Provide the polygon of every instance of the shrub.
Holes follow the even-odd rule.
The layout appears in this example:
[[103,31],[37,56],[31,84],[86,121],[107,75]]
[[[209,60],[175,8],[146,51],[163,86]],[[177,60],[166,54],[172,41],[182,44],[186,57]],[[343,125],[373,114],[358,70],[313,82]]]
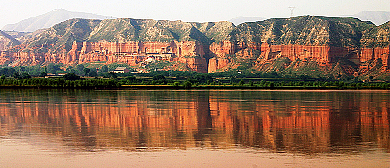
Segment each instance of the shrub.
[[192,87],[192,83],[190,81],[186,81],[183,83],[183,87],[187,89],[191,88]]

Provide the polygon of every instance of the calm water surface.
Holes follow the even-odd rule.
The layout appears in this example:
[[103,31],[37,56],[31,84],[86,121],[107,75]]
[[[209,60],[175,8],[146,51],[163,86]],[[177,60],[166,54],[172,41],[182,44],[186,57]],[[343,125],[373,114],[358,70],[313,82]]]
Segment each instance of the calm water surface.
[[1,89],[0,97],[0,167],[282,167],[390,167],[390,128],[389,124],[390,114],[390,91],[275,91],[253,90],[102,90],[9,90]]

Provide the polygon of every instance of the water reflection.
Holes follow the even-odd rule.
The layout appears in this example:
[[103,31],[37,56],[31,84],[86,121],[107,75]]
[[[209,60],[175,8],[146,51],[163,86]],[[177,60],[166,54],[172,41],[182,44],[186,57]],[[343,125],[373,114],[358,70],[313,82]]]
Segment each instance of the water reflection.
[[264,149],[276,152],[301,153],[307,154],[328,153],[362,153],[377,147],[390,153],[389,126],[390,92],[384,91],[235,91],[206,90],[202,91],[135,90],[109,91],[76,90],[1,90],[0,97],[0,140],[12,137],[27,137],[31,136],[46,137],[68,147],[79,150],[92,151],[108,149],[117,149],[133,151],[198,148],[222,149],[239,148]]

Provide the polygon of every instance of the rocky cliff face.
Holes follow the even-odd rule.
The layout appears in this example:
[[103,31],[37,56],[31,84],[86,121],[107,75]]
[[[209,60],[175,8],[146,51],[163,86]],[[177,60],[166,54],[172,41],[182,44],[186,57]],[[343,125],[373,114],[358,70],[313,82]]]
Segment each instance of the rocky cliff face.
[[314,64],[322,71],[327,69],[331,72],[335,72],[341,69],[348,71],[348,74],[360,74],[360,66],[372,61],[380,61],[383,70],[388,69],[389,53],[389,33],[390,27],[389,23],[377,27],[371,23],[352,18],[337,18],[305,16],[285,19],[269,19],[264,21],[240,24],[236,28],[231,22],[218,22],[200,23],[144,19],[120,19],[98,20],[74,19],[66,21],[40,33],[37,33],[24,43],[2,53],[0,63],[14,66],[19,65],[43,64],[49,62],[68,64],[78,64],[99,61],[103,61],[107,63],[122,62],[134,66],[143,66],[151,62],[160,61],[167,61],[172,63],[175,70],[183,64],[188,69],[200,72],[215,72],[238,68],[244,66],[248,70],[267,70],[276,69],[267,67],[281,59],[285,60],[278,70],[286,71],[288,67],[301,67],[307,63]]
[[171,42],[128,42],[124,43],[114,42],[74,42],[70,51],[65,55],[65,59],[60,60],[65,64],[79,64],[91,62],[102,61],[109,63],[121,62],[126,63],[132,66],[136,66],[142,63],[148,63],[148,61],[178,61],[187,64],[190,69],[199,72],[207,72],[207,65],[206,60],[204,57],[205,54],[203,46],[200,42],[192,41],[185,41],[183,42],[173,41]]
[[[56,25],[41,33],[35,35],[24,43],[24,48],[4,53],[2,57],[4,61],[0,62],[3,63],[9,62],[11,66],[38,64],[43,64],[49,62],[68,64],[78,64],[97,61],[104,61],[108,63],[119,62],[123,62],[135,66],[145,62],[147,59],[175,61],[179,63],[186,63],[189,69],[201,72],[207,72],[207,59],[211,54],[210,50],[208,46],[213,42],[225,39],[230,32],[235,26],[229,22],[192,23],[179,21],[167,21],[163,20],[159,21],[148,19],[112,19],[104,20],[72,19]],[[30,55],[37,55],[33,57]]]
[[[389,51],[389,23],[378,27],[369,22],[363,22],[357,19],[351,18],[336,18],[305,16],[287,19],[271,19],[259,22],[249,23],[244,23],[236,27],[230,34],[229,43],[225,42],[215,43],[210,46],[211,50],[216,56],[209,61],[209,72],[224,71],[230,67],[243,65],[247,59],[253,63],[251,67],[255,70],[265,70],[260,67],[271,64],[281,58],[289,58],[286,67],[291,63],[304,61],[315,62],[318,66],[328,67],[324,69],[333,70],[339,61],[348,62],[351,64],[343,67],[351,72],[351,67],[359,66],[367,61],[380,60],[383,69],[388,69]],[[358,72],[359,68],[352,71]],[[227,59],[229,57],[236,59]],[[348,74],[355,74],[353,72]]]

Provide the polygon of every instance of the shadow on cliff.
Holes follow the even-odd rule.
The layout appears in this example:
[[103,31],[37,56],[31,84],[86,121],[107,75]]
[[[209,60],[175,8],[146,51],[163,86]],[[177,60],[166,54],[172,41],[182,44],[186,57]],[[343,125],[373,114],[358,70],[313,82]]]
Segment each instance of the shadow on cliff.
[[193,26],[190,30],[190,34],[189,36],[193,39],[197,41],[201,42],[202,46],[203,46],[203,50],[205,54],[205,59],[207,60],[207,64],[209,59],[215,57],[215,54],[210,51],[210,45],[216,40],[213,40],[204,35],[204,34],[194,27]]

